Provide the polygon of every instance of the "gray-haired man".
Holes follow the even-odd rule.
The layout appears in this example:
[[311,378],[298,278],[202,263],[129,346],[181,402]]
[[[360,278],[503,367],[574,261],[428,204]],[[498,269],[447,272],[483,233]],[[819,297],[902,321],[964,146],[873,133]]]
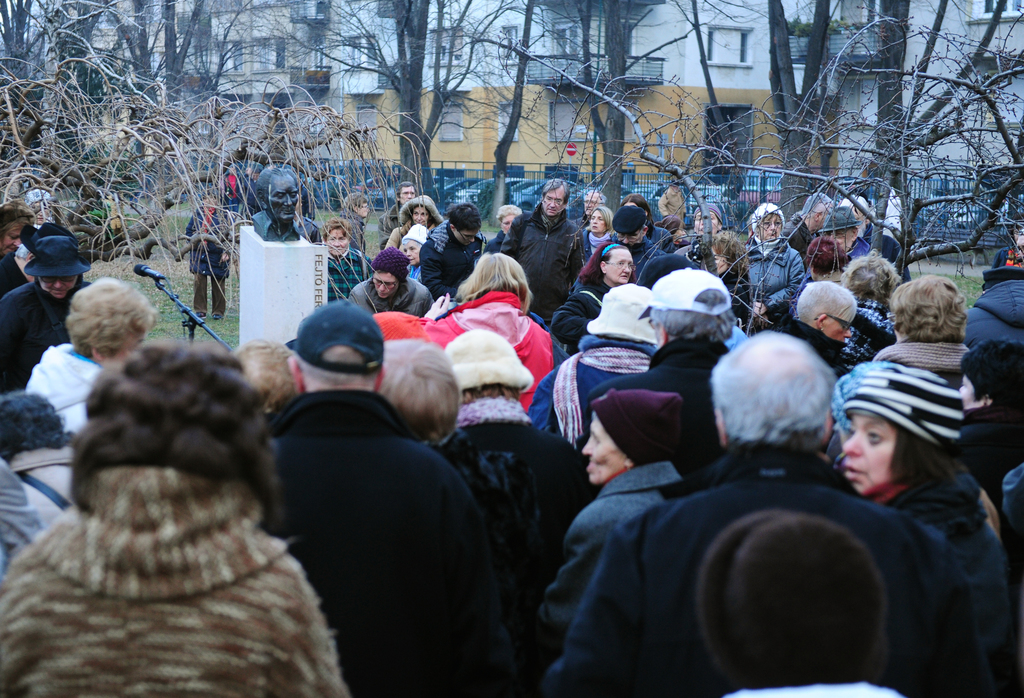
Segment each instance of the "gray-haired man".
[[583,248],[583,234],[567,217],[566,208],[570,195],[570,186],[565,180],[551,178],[542,189],[542,199],[532,213],[525,212],[514,220],[500,251],[516,259],[524,269],[533,297],[532,311],[550,324],[553,313],[568,299],[570,290],[585,262]]

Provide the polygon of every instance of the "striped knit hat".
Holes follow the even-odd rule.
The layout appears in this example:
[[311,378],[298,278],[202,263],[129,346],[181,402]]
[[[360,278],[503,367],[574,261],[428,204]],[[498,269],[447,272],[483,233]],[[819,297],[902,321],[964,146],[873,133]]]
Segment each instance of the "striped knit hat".
[[864,374],[856,391],[845,403],[844,408],[847,413],[858,412],[876,415],[935,445],[945,448],[948,452],[955,453],[957,449],[955,443],[959,439],[963,413],[961,397],[958,391],[952,388],[940,377],[928,371],[900,366],[892,366],[868,371]]

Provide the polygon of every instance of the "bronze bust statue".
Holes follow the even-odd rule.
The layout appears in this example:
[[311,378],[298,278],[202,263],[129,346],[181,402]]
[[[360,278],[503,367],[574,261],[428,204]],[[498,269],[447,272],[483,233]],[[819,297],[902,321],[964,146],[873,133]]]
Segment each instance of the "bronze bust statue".
[[255,231],[263,240],[277,242],[296,241],[301,238],[315,242],[318,238],[318,229],[313,220],[304,217],[296,219],[295,214],[300,195],[299,181],[293,171],[279,167],[267,167],[260,175],[257,181],[256,198],[261,211],[252,218]]

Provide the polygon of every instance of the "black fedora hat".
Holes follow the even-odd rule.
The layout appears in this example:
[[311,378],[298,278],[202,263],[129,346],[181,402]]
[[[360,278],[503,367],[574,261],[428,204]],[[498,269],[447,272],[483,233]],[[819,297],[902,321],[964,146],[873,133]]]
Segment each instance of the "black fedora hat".
[[36,244],[43,238],[51,236],[63,236],[77,241],[75,235],[69,230],[56,224],[47,222],[37,228],[31,225],[26,225],[22,230],[21,241],[32,254],[36,254]]
[[25,274],[38,277],[43,276],[47,277],[76,276],[91,270],[91,264],[78,254],[78,245],[76,240],[62,235],[51,235],[35,240],[34,258],[26,266],[24,270]]

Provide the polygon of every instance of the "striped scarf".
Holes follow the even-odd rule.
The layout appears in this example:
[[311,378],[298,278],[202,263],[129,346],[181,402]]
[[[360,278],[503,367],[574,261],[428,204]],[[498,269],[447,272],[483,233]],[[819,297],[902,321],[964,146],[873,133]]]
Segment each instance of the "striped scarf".
[[643,351],[616,347],[605,347],[586,350],[571,357],[562,364],[555,379],[552,392],[552,399],[561,435],[573,444],[583,432],[583,415],[577,383],[577,370],[579,364],[610,373],[625,374],[645,373],[649,367],[651,357]]

